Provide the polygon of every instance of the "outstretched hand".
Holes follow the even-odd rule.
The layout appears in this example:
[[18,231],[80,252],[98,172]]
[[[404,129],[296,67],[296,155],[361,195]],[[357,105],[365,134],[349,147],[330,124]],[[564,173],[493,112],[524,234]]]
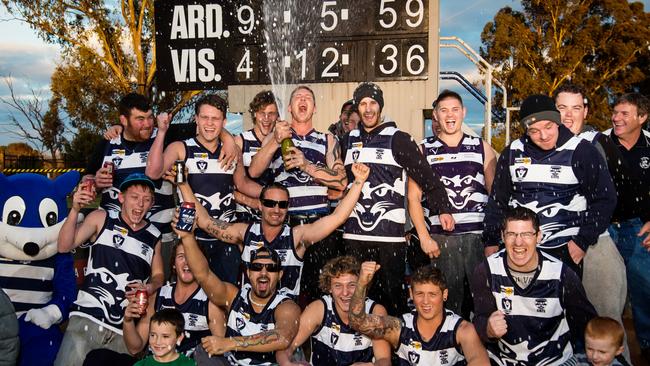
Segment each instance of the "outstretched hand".
[[375,273],[380,269],[380,265],[373,261],[368,261],[361,264],[361,269],[358,281],[359,285],[367,285],[371,282],[373,278]]
[[360,181],[358,182],[363,183],[367,180],[370,172],[370,168],[366,165],[362,163],[353,163],[351,169],[356,181]]

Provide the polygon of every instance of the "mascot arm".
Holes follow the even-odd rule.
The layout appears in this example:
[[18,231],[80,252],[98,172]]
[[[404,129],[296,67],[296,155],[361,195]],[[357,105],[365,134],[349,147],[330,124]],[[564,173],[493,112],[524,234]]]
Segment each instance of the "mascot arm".
[[76,280],[74,272],[73,255],[69,253],[57,255],[54,276],[54,290],[52,298],[49,303],[57,306],[62,314],[62,320],[67,319],[72,303],[76,300],[77,292]]

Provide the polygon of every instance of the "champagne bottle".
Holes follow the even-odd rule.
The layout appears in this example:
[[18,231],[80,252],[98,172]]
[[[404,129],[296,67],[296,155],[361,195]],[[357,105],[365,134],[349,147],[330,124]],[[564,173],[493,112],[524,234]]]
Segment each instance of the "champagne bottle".
[[295,147],[295,146],[291,138],[286,138],[282,140],[281,145],[281,152],[283,157],[285,157],[290,154],[289,148],[290,149],[291,147]]

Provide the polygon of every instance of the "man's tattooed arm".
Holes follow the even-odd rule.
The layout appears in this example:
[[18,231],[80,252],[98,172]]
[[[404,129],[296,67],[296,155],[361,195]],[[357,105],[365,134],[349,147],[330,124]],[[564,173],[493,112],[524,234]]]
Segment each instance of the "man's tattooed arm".
[[329,147],[326,156],[327,167],[309,164],[305,167],[305,172],[314,178],[315,181],[322,185],[338,190],[344,190],[347,185],[347,178],[344,166],[340,157],[340,146],[337,139],[330,135],[328,135],[328,143]]
[[390,316],[384,316],[366,313],[365,308],[366,289],[368,285],[358,283],[350,303],[349,318],[350,324],[352,328],[374,339],[383,339],[389,342],[391,346],[396,347],[398,342],[401,329],[401,321],[397,318]]
[[208,234],[217,239],[227,243],[234,244],[242,244],[243,237],[241,234],[242,225],[246,226],[246,224],[236,223],[230,223],[214,218],[210,217],[208,222],[204,229]]

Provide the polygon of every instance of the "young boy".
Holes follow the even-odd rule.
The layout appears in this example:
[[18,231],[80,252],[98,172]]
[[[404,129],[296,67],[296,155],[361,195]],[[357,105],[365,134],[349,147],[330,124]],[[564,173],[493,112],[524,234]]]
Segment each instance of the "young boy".
[[585,329],[585,345],[586,355],[578,355],[578,365],[607,366],[629,366],[629,364],[622,355],[624,348],[624,330],[621,324],[612,318],[599,316],[594,318],[589,321]]
[[184,336],[183,332],[184,328],[184,319],[182,314],[176,309],[167,308],[157,312],[152,316],[150,321],[149,346],[153,354],[138,362],[133,366],[154,366],[158,365],[177,366],[196,366],[195,362],[184,355],[176,352],[176,346],[180,344]]

